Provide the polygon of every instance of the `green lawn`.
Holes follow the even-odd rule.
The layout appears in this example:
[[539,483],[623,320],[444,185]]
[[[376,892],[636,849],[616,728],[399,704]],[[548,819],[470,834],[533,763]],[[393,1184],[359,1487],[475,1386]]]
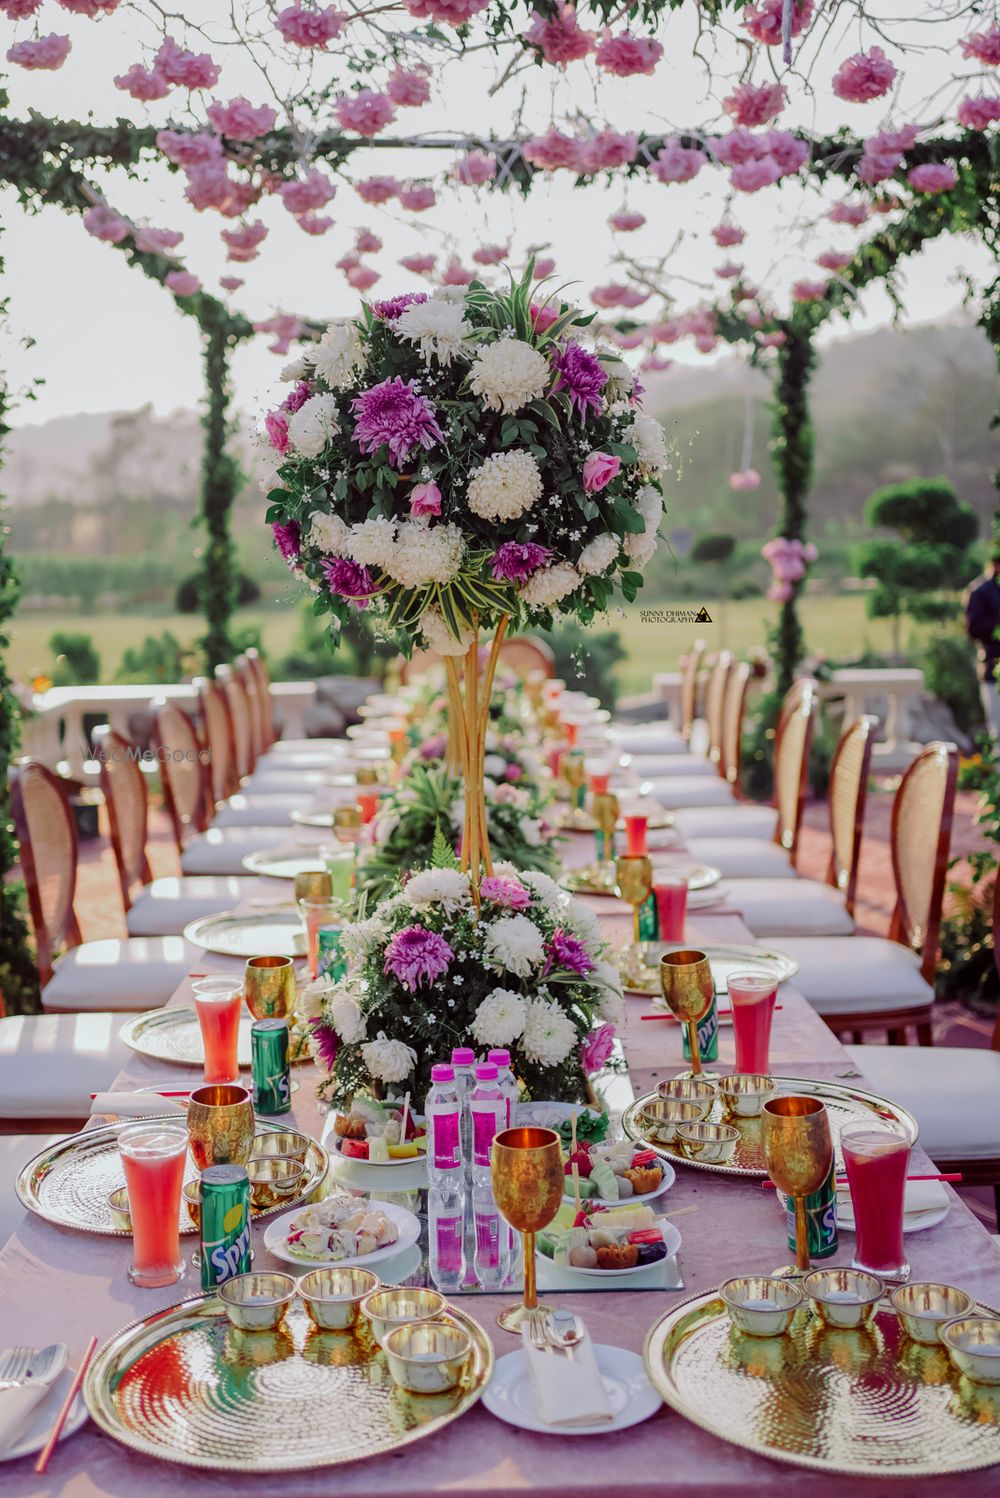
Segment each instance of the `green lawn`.
[[[611,618],[610,625],[620,633],[630,658],[621,668],[621,690],[623,695],[648,689],[653,672],[674,669],[694,638],[703,636],[710,649],[728,647],[743,655],[756,646],[764,646],[776,606],[761,598],[722,605],[705,600],[714,621],[708,625],[643,621],[639,604]],[[142,613],[97,613],[90,615],[24,612],[14,619],[10,657],[13,674],[23,681],[53,668],[47,641],[56,630],[89,633],[99,654],[104,678],[111,679],[126,647],[140,645],[146,635],[169,630],[184,644],[191,644],[203,630],[199,617],[149,611]],[[854,655],[868,647],[887,652],[891,643],[889,621],[866,619],[863,599],[857,596],[809,597],[800,606],[808,647],[836,658]],[[297,625],[297,610],[290,603],[238,611],[238,627],[261,627],[269,657],[280,660],[291,649]],[[642,609],[669,610],[670,604],[643,601]],[[691,608],[688,600],[677,607]],[[599,622],[594,629],[610,627]]]

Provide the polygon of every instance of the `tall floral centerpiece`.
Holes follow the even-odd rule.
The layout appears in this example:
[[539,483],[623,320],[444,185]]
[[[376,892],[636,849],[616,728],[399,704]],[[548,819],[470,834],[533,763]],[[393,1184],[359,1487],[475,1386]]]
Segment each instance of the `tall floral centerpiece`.
[[423,647],[444,656],[466,792],[460,855],[477,903],[481,873],[492,869],[482,785],[490,693],[501,645],[509,628],[552,627],[554,612],[588,620],[608,606],[617,588],[631,600],[642,583],[641,570],[654,552],[662,508],[660,479],[668,458],[662,428],[641,413],[631,372],[613,351],[584,344],[590,317],[534,286],[532,266],[503,293],[478,285],[412,294],[364,305],[359,317],[338,322],[287,371],[292,391],[264,420],[275,468],[267,516],[284,557],[316,593],[315,611],[342,625],[352,609],[365,609],[377,635],[395,640],[404,654]]

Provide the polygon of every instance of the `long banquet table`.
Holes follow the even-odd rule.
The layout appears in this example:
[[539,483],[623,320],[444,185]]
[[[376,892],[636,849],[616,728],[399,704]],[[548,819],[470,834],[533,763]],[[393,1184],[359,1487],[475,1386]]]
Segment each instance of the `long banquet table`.
[[[377,1498],[439,1494],[499,1498],[514,1491],[555,1496],[619,1491],[633,1498],[789,1495],[848,1493],[857,1498],[890,1490],[892,1480],[837,1477],[761,1458],[712,1436],[665,1407],[645,1423],[624,1432],[588,1438],[527,1433],[504,1425],[479,1405],[440,1432],[397,1453],[335,1468],[276,1475],[229,1475],[156,1462],[118,1445],[90,1423],[56,1450],[45,1477],[35,1476],[30,1458],[0,1468],[3,1498],[172,1498],[239,1493],[254,1498],[314,1498],[330,1494]],[[67,1341],[76,1360],[93,1334],[102,1341],[125,1325],[200,1290],[193,1271],[181,1285],[151,1292],[132,1288],[126,1276],[129,1242],[64,1231],[28,1214],[0,1254],[1,1343]],[[788,1258],[782,1218],[773,1194],[755,1181],[719,1177],[680,1166],[665,1208],[694,1207],[679,1219],[683,1289],[560,1294],[560,1302],[583,1316],[594,1339],[641,1352],[645,1333],[666,1309],[736,1273],[769,1273]],[[914,1277],[956,1283],[987,1302],[1000,1302],[1000,1249],[948,1186],[952,1209],[942,1225],[906,1238]],[[787,982],[781,989],[773,1031],[772,1070],[785,1076],[858,1078],[847,1053],[798,992]],[[650,1001],[631,997],[619,1032],[636,1094],[683,1067],[679,1026],[641,1021]],[[690,943],[754,941],[737,912],[720,907],[690,915],[686,935]],[[197,1070],[170,1067],[136,1054],[115,1082],[126,1090],[162,1082],[166,1072],[182,1087],[199,1081]],[[318,1137],[323,1113],[313,1095],[314,1067],[299,1067],[292,1111],[298,1127]],[[493,1322],[509,1295],[463,1298],[461,1304],[486,1327],[499,1357],[518,1345]],[[968,1491],[969,1477],[908,1481],[904,1491],[948,1498]],[[604,915],[607,938],[617,945],[628,940],[628,919],[615,902],[587,901]],[[979,1492],[1000,1494],[999,1465],[972,1478]],[[720,1029],[720,1070],[734,1068],[732,1030]],[[257,1230],[255,1268],[283,1268],[265,1250]],[[833,1263],[850,1263],[854,1236],[844,1235]],[[586,838],[573,838],[565,862],[578,864]],[[260,896],[277,891],[287,900],[288,886],[261,879]],[[225,970],[232,963],[207,955],[199,971]],[[191,1003],[187,980],[170,1003]],[[918,1146],[912,1168],[933,1169]]]

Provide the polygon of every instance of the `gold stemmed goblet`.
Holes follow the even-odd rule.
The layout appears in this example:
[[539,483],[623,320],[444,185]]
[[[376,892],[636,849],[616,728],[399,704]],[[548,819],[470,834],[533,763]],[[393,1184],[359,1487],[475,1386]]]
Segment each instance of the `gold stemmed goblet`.
[[592,814],[597,830],[596,844],[602,856],[598,859],[597,868],[598,883],[614,888],[615,878],[614,849],[616,827],[620,808],[617,796],[610,792],[594,792],[592,798]]
[[516,1334],[527,1311],[550,1308],[538,1304],[535,1268],[535,1235],[553,1220],[560,1207],[565,1181],[560,1140],[555,1131],[536,1127],[518,1127],[502,1131],[494,1137],[491,1155],[491,1171],[493,1194],[499,1211],[506,1221],[523,1235],[523,1303],[505,1308],[497,1315],[497,1325]]
[[692,949],[680,949],[663,953],[660,962],[660,980],[662,993],[668,1008],[681,1023],[686,1026],[691,1059],[691,1070],[683,1076],[712,1076],[703,1071],[697,1032],[698,1025],[708,1012],[714,995],[714,980],[708,958],[704,952]]
[[585,762],[583,752],[578,749],[567,749],[562,756],[561,773],[570,790],[571,811],[569,820],[573,823],[587,825],[583,809],[584,788],[586,780]]
[[633,922],[634,942],[637,953],[640,946],[640,911],[652,892],[653,878],[652,862],[648,856],[623,856],[617,858],[615,867],[616,881],[616,890],[619,896],[633,906]]
[[773,1098],[764,1104],[761,1116],[761,1135],[764,1160],[770,1177],[777,1187],[794,1198],[796,1261],[794,1266],[786,1266],[773,1272],[778,1276],[798,1278],[810,1271],[806,1198],[821,1188],[829,1174],[833,1158],[833,1149],[828,1112],[823,1102],[813,1097],[791,1095]]
[[293,960],[282,956],[258,956],[247,960],[244,978],[244,996],[249,1010],[254,1019],[283,1018],[292,1013],[296,999],[296,983]]

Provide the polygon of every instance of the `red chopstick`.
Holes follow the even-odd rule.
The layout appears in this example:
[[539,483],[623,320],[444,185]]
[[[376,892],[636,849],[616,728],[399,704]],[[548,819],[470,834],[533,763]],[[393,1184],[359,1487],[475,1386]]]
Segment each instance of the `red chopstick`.
[[97,1336],[92,1336],[47,1441],[35,1462],[35,1471],[40,1474],[45,1472],[52,1453],[58,1441],[72,1406],[81,1386],[98,1341]]
[[[674,1023],[680,1023],[672,1013],[653,1013],[639,1016],[642,1021],[653,1020],[668,1020]],[[783,1005],[775,1005],[775,1012],[783,1009]],[[724,1010],[723,1013],[731,1014],[732,1010]]]
[[[148,1096],[158,1096],[166,1098],[185,1098],[190,1097],[191,1089],[173,1091],[154,1089],[149,1089]],[[95,1100],[99,1093],[90,1093],[91,1102]]]
[[[955,1183],[963,1180],[963,1173],[940,1173],[936,1174],[913,1175],[905,1177],[906,1181],[935,1181]],[[772,1180],[767,1179],[761,1182],[762,1189],[778,1189]],[[836,1176],[835,1180],[836,1184],[848,1184],[848,1176]]]

